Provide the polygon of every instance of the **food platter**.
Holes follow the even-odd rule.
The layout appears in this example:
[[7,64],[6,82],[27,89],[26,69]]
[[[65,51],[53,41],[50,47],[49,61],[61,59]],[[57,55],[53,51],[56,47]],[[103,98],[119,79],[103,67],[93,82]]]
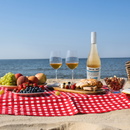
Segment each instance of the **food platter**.
[[[0,83],[0,87],[2,87],[6,88],[10,90],[12,90],[18,87],[17,85],[1,85]],[[43,83],[45,84],[38,84],[41,85],[47,85],[47,83]]]
[[35,96],[43,94],[45,92],[32,93],[21,93],[11,92],[14,94],[20,96]]
[[105,94],[106,93],[105,89],[99,89],[95,91],[87,91],[80,89],[76,89],[74,90],[70,89],[66,89],[58,87],[53,87],[54,90],[56,90],[64,92],[76,93],[81,94]]

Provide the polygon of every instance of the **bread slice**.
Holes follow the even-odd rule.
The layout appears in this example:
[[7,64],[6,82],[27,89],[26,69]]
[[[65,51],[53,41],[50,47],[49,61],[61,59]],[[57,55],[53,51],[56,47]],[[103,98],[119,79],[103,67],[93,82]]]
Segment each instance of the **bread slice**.
[[79,83],[76,84],[77,89],[78,88],[82,88],[81,89],[89,91],[93,91],[97,90],[97,89],[102,87],[103,86],[102,82],[95,79],[81,79]]

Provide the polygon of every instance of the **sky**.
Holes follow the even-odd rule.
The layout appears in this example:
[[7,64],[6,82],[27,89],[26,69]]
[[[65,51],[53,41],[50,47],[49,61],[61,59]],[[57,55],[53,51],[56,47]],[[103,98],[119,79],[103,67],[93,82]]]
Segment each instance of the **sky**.
[[45,59],[50,57],[50,53],[54,50],[58,50],[61,52],[62,58],[65,58],[67,50],[77,50],[79,58],[87,58],[89,54],[91,46],[91,32],[93,31],[97,32],[97,47],[99,55],[102,58],[128,57],[130,57],[130,0],[0,0],[0,59]]

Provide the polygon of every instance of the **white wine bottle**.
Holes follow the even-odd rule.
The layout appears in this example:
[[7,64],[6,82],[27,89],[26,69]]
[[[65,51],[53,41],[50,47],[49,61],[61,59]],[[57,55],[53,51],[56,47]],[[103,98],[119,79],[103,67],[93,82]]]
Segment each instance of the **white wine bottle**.
[[87,61],[87,79],[95,79],[100,80],[101,67],[101,63],[99,55],[97,50],[96,37],[96,32],[91,32],[91,48]]

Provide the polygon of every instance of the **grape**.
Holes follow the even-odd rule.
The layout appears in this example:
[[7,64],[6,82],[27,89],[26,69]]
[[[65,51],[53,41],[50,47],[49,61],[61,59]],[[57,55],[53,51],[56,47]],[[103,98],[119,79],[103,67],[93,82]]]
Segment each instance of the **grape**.
[[5,82],[2,82],[2,85],[5,85]]
[[58,96],[61,94],[59,93],[61,92],[57,91],[54,93]]
[[16,85],[17,78],[16,80],[15,75],[16,74],[14,74],[10,72],[8,73],[6,73],[3,77],[2,76],[0,80],[0,84],[5,85]]
[[10,85],[9,81],[8,83],[4,84],[6,85]]

